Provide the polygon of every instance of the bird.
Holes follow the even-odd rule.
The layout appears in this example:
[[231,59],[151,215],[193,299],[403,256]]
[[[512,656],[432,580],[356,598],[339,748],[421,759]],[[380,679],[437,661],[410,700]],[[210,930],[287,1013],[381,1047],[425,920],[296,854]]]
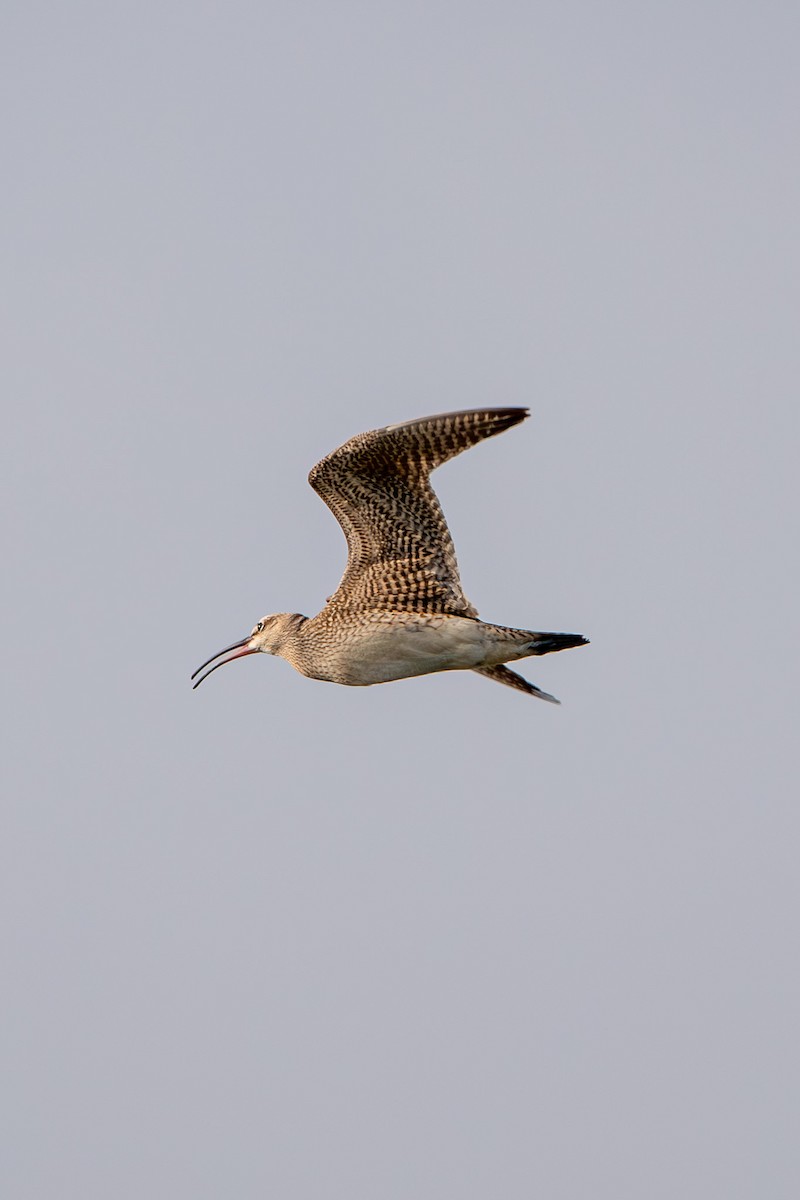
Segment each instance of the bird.
[[485,678],[558,705],[560,701],[505,666],[508,662],[588,644],[583,635],[531,631],[483,622],[463,591],[452,538],[430,480],[431,471],[463,451],[522,422],[530,414],[528,408],[506,407],[451,412],[391,425],[354,436],[318,462],[308,476],[309,483],[333,513],[345,534],[349,557],[339,587],[312,619],[298,613],[266,614],[246,636],[206,660],[191,677],[195,688],[219,667],[243,657],[263,653],[280,656],[306,677],[351,686],[366,686],[443,671],[471,670]]

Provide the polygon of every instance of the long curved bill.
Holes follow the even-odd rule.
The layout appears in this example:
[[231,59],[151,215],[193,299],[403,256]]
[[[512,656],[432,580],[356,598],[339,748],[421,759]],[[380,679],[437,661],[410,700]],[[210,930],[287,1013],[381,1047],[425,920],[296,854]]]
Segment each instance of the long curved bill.
[[[223,650],[213,655],[196,670],[190,678],[194,680],[196,676],[200,676],[193,685],[193,690],[218,668],[239,658],[257,653],[256,649],[249,648],[250,634],[247,637],[229,646]],[[220,659],[222,655],[231,655],[218,662],[203,674],[199,674],[207,667],[217,659]],[[230,653],[237,650],[239,653]]]

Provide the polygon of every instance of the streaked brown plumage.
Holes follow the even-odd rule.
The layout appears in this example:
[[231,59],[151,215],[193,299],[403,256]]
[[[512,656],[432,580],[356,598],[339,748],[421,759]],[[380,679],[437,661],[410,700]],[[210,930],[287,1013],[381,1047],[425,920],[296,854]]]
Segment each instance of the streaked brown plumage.
[[308,480],[336,517],[345,532],[350,555],[340,585],[316,618],[284,613],[264,617],[248,636],[205,662],[192,679],[219,656],[235,651],[198,678],[196,686],[222,663],[260,651],[280,655],[306,676],[349,685],[366,685],[443,670],[472,669],[488,678],[553,702],[553,698],[501,664],[586,643],[581,635],[540,633],[484,623],[463,593],[452,538],[429,480],[431,471],[464,450],[521,422],[528,414],[527,408],[504,408],[442,414],[357,435],[315,465]]

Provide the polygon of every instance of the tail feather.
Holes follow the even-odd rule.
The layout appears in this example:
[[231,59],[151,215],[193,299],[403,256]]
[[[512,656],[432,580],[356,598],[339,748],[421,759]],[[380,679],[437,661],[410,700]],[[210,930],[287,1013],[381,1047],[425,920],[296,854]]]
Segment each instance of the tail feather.
[[[506,661],[537,655],[541,655],[587,644],[588,640],[581,635],[573,634],[533,632],[494,626],[497,633],[508,638],[509,642],[516,645],[509,645]],[[472,669],[477,673],[489,679],[555,704],[560,703],[556,698],[540,689],[504,665],[494,665]]]
[[588,640],[583,635],[559,633],[532,633],[528,655],[540,655],[588,644]]
[[558,699],[540,689],[505,666],[501,665],[481,668],[472,668],[476,673],[489,679],[555,704],[561,704]]

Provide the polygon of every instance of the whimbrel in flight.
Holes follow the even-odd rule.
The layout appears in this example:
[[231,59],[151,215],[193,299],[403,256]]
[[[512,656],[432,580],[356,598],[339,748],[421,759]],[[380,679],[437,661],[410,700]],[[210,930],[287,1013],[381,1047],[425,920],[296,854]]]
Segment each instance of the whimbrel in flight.
[[282,656],[304,676],[347,685],[369,685],[446,670],[472,669],[484,677],[558,704],[557,700],[503,665],[508,662],[586,644],[583,635],[522,630],[483,622],[463,593],[452,539],[429,479],[432,470],[477,442],[512,427],[529,415],[526,408],[497,408],[438,415],[359,434],[315,464],[308,481],[332,511],[348,539],[348,561],[340,585],[321,612],[311,619],[293,612],[264,616],[247,636],[207,660],[194,674],[196,687],[222,664],[260,652]]

